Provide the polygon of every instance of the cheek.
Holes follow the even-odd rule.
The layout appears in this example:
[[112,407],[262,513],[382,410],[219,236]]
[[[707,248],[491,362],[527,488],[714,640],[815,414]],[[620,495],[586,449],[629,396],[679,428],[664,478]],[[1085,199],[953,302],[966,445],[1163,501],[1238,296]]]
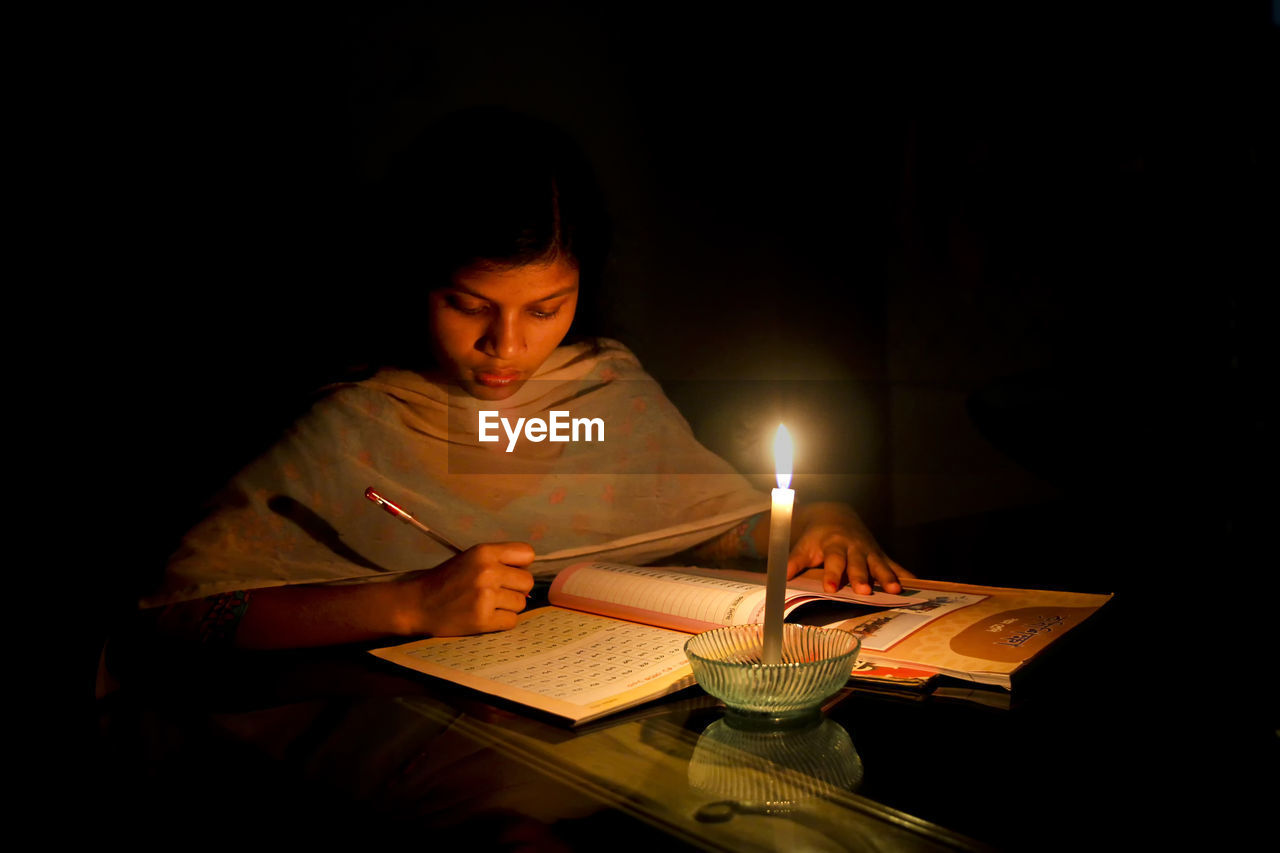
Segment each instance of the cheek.
[[475,338],[471,335],[466,323],[444,312],[433,312],[428,322],[428,330],[433,348],[440,359],[447,362],[457,362],[470,350]]
[[558,316],[554,321],[543,323],[537,334],[540,347],[547,355],[559,345],[567,333],[572,322],[573,315],[570,311],[566,316]]
[[576,312],[576,299],[564,305],[552,324],[553,328],[551,333],[556,339],[556,346],[561,341],[568,332],[573,322]]

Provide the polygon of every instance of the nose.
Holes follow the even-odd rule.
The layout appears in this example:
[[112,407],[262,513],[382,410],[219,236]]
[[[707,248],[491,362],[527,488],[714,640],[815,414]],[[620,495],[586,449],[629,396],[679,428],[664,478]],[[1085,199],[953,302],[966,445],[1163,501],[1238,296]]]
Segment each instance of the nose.
[[525,348],[523,330],[515,313],[501,312],[495,315],[486,332],[482,348],[485,353],[493,357],[505,360],[510,359],[522,353]]

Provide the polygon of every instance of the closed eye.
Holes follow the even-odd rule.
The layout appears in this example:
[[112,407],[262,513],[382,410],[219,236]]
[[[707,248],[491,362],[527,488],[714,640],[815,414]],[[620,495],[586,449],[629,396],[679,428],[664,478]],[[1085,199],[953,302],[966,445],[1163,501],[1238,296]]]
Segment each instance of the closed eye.
[[454,310],[465,315],[478,315],[484,313],[489,309],[489,305],[483,302],[477,303],[462,299],[455,295],[449,295],[446,300],[449,307]]
[[527,306],[526,310],[530,317],[540,320],[549,320],[555,318],[560,312],[567,300],[563,298],[552,297],[547,300]]

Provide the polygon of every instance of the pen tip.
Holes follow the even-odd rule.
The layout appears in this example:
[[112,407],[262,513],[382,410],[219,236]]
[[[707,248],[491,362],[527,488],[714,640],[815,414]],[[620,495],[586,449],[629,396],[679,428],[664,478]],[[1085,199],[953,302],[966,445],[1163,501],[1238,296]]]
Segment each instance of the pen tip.
[[373,487],[371,486],[366,489],[364,493],[365,497],[371,500],[377,500],[378,496]]

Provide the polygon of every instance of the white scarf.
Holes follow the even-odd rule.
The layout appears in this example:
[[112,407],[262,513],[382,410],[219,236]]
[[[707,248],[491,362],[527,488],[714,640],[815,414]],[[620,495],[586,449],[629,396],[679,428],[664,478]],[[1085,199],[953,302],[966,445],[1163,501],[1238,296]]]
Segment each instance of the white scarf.
[[[167,566],[163,586],[140,603],[152,607],[239,589],[370,578],[432,567],[453,556],[441,544],[393,518],[363,496],[369,485],[462,547],[485,542],[524,541],[536,550],[535,575],[550,575],[573,562],[592,559],[644,564],[712,539],[745,518],[768,509],[768,498],[696,441],[689,426],[625,347],[610,340],[560,347],[515,395],[499,403],[487,403],[413,372],[389,369],[364,382],[336,387],[293,426],[278,443],[233,478],[205,519],[188,533]],[[514,427],[519,417],[550,420],[550,411],[565,411],[574,419],[601,419],[604,440],[557,442],[519,438],[510,452],[508,432],[498,426],[496,443],[478,441],[479,412],[492,410]]]

